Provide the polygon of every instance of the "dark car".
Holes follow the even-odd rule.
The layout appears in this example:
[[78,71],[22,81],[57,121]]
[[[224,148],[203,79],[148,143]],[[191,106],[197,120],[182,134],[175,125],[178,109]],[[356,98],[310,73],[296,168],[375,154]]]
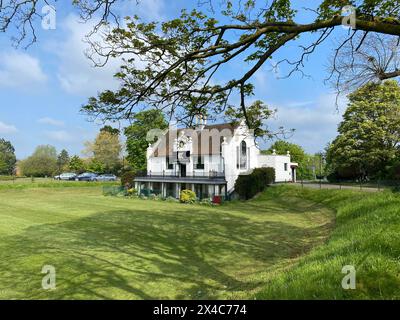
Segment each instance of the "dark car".
[[116,181],[117,179],[117,177],[115,175],[111,174],[103,174],[98,176],[97,176],[95,180],[96,181]]
[[79,175],[74,179],[77,181],[96,181],[97,175],[98,174],[87,172]]

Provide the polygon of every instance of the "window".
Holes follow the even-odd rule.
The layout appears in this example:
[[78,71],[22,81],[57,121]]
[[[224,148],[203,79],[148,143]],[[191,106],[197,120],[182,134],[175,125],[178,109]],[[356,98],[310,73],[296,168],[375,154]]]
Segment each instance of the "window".
[[247,167],[247,146],[245,141],[242,141],[240,147],[240,169],[246,169]]
[[284,163],[284,171],[288,171],[288,163]]
[[198,156],[197,158],[197,162],[195,168],[196,169],[200,170],[204,170],[204,157],[202,156]]
[[169,169],[173,169],[173,163],[170,163],[170,161],[169,156],[166,156],[166,168]]
[[240,158],[239,147],[236,147],[236,166],[238,170],[239,168]]

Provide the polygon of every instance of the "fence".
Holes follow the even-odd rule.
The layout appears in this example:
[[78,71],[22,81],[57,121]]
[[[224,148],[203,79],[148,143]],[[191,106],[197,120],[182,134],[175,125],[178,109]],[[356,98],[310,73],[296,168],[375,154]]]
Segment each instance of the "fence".
[[207,171],[195,171],[182,174],[181,172],[155,172],[149,171],[148,173],[146,172],[141,172],[136,174],[136,177],[143,177],[164,178],[173,177],[200,178],[223,178],[225,177],[225,173],[220,171],[216,171],[211,170]]
[[121,186],[103,186],[103,195],[108,196],[116,196],[121,194],[126,195],[127,190],[126,189],[125,187]]
[[323,189],[345,189],[371,191],[378,191],[387,190],[400,191],[400,180],[386,180],[364,181],[351,181],[347,180],[343,181],[329,182],[325,180],[307,181],[300,180],[296,182],[303,187],[309,187]]

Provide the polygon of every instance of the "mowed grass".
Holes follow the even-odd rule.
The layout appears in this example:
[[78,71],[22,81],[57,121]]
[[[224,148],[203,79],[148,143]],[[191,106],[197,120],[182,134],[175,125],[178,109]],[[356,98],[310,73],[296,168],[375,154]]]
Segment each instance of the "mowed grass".
[[[285,187],[276,189],[271,188],[268,193],[270,197],[284,198],[288,196],[309,200],[332,209],[336,210],[336,223],[335,228],[326,244],[313,250],[302,258],[295,266],[271,279],[262,291],[256,294],[256,299],[400,299],[400,195],[387,191],[373,194],[345,190],[317,190]],[[356,273],[356,290],[343,290],[341,283],[344,276],[341,272],[344,266],[354,266]]]
[[78,187],[91,187],[108,186],[117,185],[120,183],[111,181],[107,182],[102,181],[98,182],[78,181],[65,181],[55,180],[52,178],[33,178],[35,179],[27,178],[18,178],[14,180],[0,180],[0,190],[17,189],[40,188],[55,188]]
[[[163,299],[252,298],[281,275],[295,267],[301,257],[315,247],[324,243],[333,227],[334,211],[323,204],[317,204],[312,200],[294,196],[284,188],[272,188],[254,200],[247,202],[234,202],[218,207],[214,207],[103,196],[100,187],[86,188],[41,188],[0,189],[0,299]],[[41,289],[42,276],[41,271],[44,265],[53,265],[56,269],[57,289],[49,291]]]

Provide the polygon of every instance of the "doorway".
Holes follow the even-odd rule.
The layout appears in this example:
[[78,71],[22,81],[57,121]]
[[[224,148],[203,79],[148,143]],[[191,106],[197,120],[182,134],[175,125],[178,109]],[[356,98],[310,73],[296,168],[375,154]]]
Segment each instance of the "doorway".
[[180,164],[180,176],[182,177],[186,177],[186,164]]

